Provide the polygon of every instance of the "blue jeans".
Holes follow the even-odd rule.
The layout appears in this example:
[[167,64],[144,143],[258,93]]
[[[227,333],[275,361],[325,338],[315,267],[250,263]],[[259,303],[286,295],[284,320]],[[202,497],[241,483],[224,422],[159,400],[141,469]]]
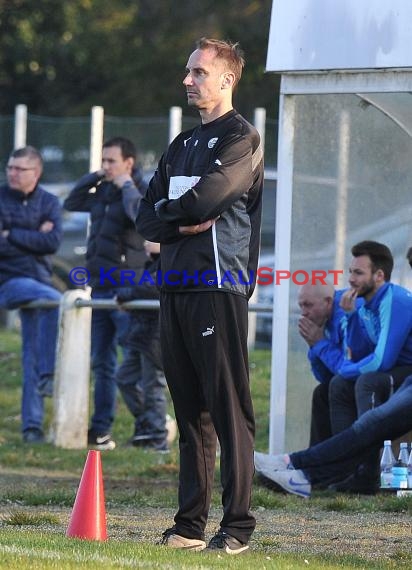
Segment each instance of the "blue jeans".
[[[55,364],[58,316],[58,308],[54,309],[20,309],[22,341],[22,359],[23,379],[22,402],[22,432],[32,428],[42,430],[44,412],[43,399],[37,392],[37,387],[40,379],[49,376],[53,376]],[[11,310],[31,301],[39,299],[54,300],[59,301],[61,297],[60,293],[52,287],[30,278],[22,277],[16,277],[7,281],[0,286],[0,307]]]
[[[115,414],[116,398],[116,383],[115,379],[117,366],[117,347],[123,343],[128,331],[130,320],[129,312],[116,309],[93,309],[92,313],[91,336],[91,349],[92,369],[94,377],[94,411],[91,421],[91,430],[96,434],[101,435],[110,433]],[[116,294],[116,289],[108,290],[92,290],[92,299],[113,299]]]
[[412,376],[408,376],[396,392],[384,403],[379,406],[364,413],[348,428],[324,442],[304,450],[289,455],[295,469],[302,469],[312,483],[323,483],[335,480],[341,480],[354,471],[362,463],[367,452],[379,450],[384,440],[389,439],[394,440],[412,429]]
[[[378,406],[388,400],[393,393],[401,386],[405,378],[412,374],[412,366],[402,365],[387,371],[376,371],[362,374],[354,381],[337,375],[331,379],[329,387],[329,398],[332,433],[336,434],[348,427],[365,412]],[[363,472],[362,479],[378,480],[380,469],[380,462],[379,449],[366,452],[362,468]]]
[[360,375],[356,380],[347,379],[338,375],[334,376],[330,382],[329,389],[330,416],[332,429],[332,433],[335,434],[350,426],[357,418],[367,411],[384,403],[402,384],[405,378],[412,374],[412,366],[408,365],[398,366],[388,371],[376,371]]

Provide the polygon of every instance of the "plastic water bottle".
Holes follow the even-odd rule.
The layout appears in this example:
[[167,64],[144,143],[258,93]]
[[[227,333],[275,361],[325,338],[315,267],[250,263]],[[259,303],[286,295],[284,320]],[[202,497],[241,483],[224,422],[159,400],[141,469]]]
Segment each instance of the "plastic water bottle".
[[412,447],[410,453],[408,462],[407,466],[408,476],[408,488],[411,489],[412,489]]
[[400,452],[397,461],[393,464],[392,471],[392,480],[391,487],[397,489],[407,489],[408,481],[407,465],[409,460],[408,453],[408,444],[403,441],[400,445]]
[[381,473],[381,488],[386,489],[390,489],[392,486],[392,480],[393,478],[392,469],[395,462],[395,458],[393,453],[392,448],[391,440],[384,440],[384,448],[382,453],[380,465]]
[[409,458],[408,447],[408,443],[406,442],[401,442],[400,445],[400,449],[398,459],[398,461],[401,461],[404,465],[408,465]]
[[408,478],[407,465],[398,460],[394,464],[392,468],[392,478],[391,487],[395,489],[407,489],[408,482]]

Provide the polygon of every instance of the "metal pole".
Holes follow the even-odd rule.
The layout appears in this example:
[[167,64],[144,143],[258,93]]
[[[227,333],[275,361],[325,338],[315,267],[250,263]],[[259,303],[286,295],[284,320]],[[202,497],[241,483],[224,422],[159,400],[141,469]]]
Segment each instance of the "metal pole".
[[[254,114],[254,124],[260,135],[262,148],[264,151],[265,139],[266,110],[267,109],[261,108],[256,108]],[[255,346],[256,336],[257,317],[256,313],[249,313],[248,326],[248,348],[250,349]],[[255,289],[250,299],[250,302],[255,303],[258,301],[258,295],[259,285],[256,283]]]
[[[269,435],[269,453],[280,453],[284,451],[285,443],[286,419],[288,346],[289,320],[289,279],[285,279],[278,285],[274,284],[274,292],[272,342],[271,383],[270,402]],[[293,175],[295,123],[295,97],[283,93],[281,88],[279,115],[278,179],[276,201],[275,266],[284,270],[290,270]]]
[[104,122],[104,108],[100,106],[93,106],[91,112],[91,127],[90,150],[90,159],[89,164],[90,172],[93,172],[101,168]]
[[260,135],[262,148],[264,152],[265,146],[265,140],[266,118],[266,108],[255,108],[254,113],[254,125],[257,129]]
[[169,116],[169,144],[182,130],[182,108],[177,106],[170,107]]
[[[346,242],[347,234],[348,186],[349,160],[350,136],[350,118],[348,110],[344,110],[341,114],[339,128],[339,144],[337,188],[336,213],[336,240],[335,269],[340,270],[344,269],[345,265]],[[340,273],[338,286],[343,288],[343,275]]]
[[[102,151],[104,127],[104,108],[101,106],[93,106],[91,110],[91,122],[90,145],[89,171],[94,172],[102,168]],[[90,218],[89,216],[87,228],[87,236],[89,236],[90,230]]]
[[28,116],[27,106],[23,104],[18,104],[15,108],[14,136],[14,149],[20,148],[26,146],[27,134],[27,114]]
[[[91,313],[94,308],[110,310],[118,308],[117,302],[113,299],[91,299],[90,290],[77,289],[66,291],[60,301],[37,299],[22,306],[26,309],[50,308],[59,307],[59,330],[56,354],[55,381],[53,399],[53,418],[50,433],[51,439],[56,446],[68,449],[86,448],[87,444],[90,362],[91,330]],[[123,304],[122,308],[128,310],[159,310],[159,300],[135,300]],[[249,311],[267,313],[272,312],[272,306],[268,304],[249,305]]]

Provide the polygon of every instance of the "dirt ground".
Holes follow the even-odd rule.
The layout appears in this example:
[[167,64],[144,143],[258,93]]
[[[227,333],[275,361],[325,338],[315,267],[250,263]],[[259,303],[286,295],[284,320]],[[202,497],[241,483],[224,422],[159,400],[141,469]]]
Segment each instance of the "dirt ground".
[[[310,500],[292,498],[291,508],[267,509],[260,507],[253,511],[257,521],[257,527],[251,541],[253,550],[267,555],[285,553],[306,556],[324,554],[353,555],[365,561],[394,561],[403,562],[402,566],[411,564],[412,540],[412,516],[406,512],[342,512],[325,510]],[[159,507],[142,507],[133,505],[113,506],[106,499],[107,528],[109,539],[118,540],[136,540],[156,544],[164,530],[173,524],[174,509]],[[57,524],[40,523],[44,529],[64,535],[68,526],[72,508],[53,505],[29,506],[5,500],[6,489],[28,484],[34,486],[43,485],[51,491],[64,485],[70,488],[76,488],[78,481],[68,477],[47,477],[46,473],[31,477],[29,484],[24,476],[0,468],[0,529],[7,527],[7,520],[14,512],[56,516]],[[211,508],[206,538],[210,538],[218,528],[222,512],[217,508]],[[130,486],[130,497],[137,489],[129,482],[116,481],[106,486],[106,498],[119,486],[126,492]]]
[[[254,512],[257,519],[257,527],[251,543],[252,550],[267,554],[292,553],[304,557],[319,554],[341,554],[353,555],[365,560],[400,561],[412,551],[412,521],[409,515],[401,513],[352,513],[326,512],[303,508],[300,514],[260,508]],[[141,508],[128,507],[111,509],[110,505],[106,507],[107,517],[107,529],[109,540],[136,540],[156,544],[163,530],[171,526],[174,512],[172,509],[147,507]],[[47,529],[57,533],[65,534],[70,519],[71,509],[53,506],[27,507],[12,504],[0,507],[0,528],[5,526],[5,518],[15,511],[42,514],[53,514],[60,523]],[[218,527],[220,513],[219,509],[212,509],[207,530],[208,536],[213,534]]]
[[[312,508],[306,512],[299,515],[260,508],[254,512],[257,519],[257,527],[251,543],[253,550],[268,554],[283,553],[292,553],[304,556],[320,554],[348,554],[358,556],[365,560],[391,560],[402,559],[402,554],[410,553],[412,546],[412,523],[410,515],[390,513],[346,514],[335,512],[314,512]],[[114,512],[108,514],[108,531],[111,536],[120,538],[125,532],[142,540],[157,542],[161,530],[171,525],[174,512],[169,509],[161,509],[145,508],[131,511],[127,514]],[[212,509],[208,525],[209,534],[212,535],[218,527],[220,513],[218,509]]]

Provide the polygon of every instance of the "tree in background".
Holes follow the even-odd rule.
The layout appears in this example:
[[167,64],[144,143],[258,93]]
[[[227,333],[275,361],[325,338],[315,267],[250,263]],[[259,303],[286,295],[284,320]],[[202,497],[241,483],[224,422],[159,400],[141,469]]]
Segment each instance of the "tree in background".
[[205,0],[199,4],[191,1],[147,0],[50,0],[0,0],[0,114],[11,114],[17,103],[26,103],[31,113],[48,115],[67,116],[88,114],[92,105],[104,105],[107,114],[129,116],[151,116],[165,113],[170,106],[183,104],[183,87],[178,77],[184,78],[187,52],[198,38],[205,35],[239,42],[246,53],[246,62],[241,91],[235,100],[235,106],[250,118],[256,106],[266,107],[268,116],[277,117],[278,76],[265,73],[266,56],[272,0]]

